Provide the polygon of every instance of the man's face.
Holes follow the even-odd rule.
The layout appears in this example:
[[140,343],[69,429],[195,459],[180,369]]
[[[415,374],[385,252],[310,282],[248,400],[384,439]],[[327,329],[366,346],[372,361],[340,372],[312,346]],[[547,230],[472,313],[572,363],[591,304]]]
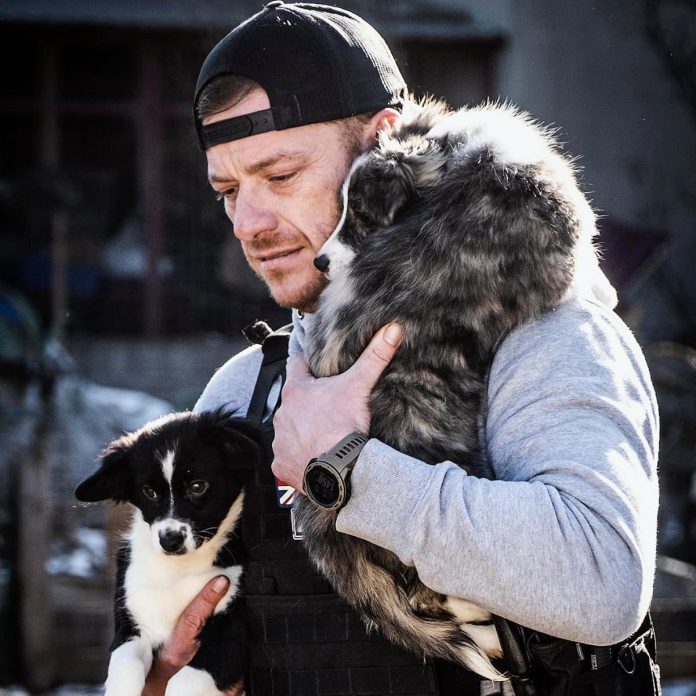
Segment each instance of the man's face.
[[[224,201],[225,212],[233,224],[235,234],[252,269],[265,281],[275,301],[282,306],[312,311],[326,280],[313,265],[314,257],[340,220],[339,190],[356,153],[349,153],[345,137],[337,125],[323,123],[260,134],[215,146],[207,150],[208,172],[210,183]],[[205,124],[270,108],[265,91],[255,90],[236,105],[205,120]]]

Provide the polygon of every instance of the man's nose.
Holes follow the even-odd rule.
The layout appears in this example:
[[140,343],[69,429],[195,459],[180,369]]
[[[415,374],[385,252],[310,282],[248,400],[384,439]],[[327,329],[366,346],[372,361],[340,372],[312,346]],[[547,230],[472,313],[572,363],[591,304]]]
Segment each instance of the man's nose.
[[330,260],[327,254],[321,254],[315,258],[313,262],[315,266],[320,272],[325,273],[327,272],[330,264]]
[[235,236],[242,241],[248,241],[260,233],[275,229],[277,222],[277,218],[273,210],[265,204],[263,198],[255,197],[253,193],[240,190],[237,196],[232,222]]

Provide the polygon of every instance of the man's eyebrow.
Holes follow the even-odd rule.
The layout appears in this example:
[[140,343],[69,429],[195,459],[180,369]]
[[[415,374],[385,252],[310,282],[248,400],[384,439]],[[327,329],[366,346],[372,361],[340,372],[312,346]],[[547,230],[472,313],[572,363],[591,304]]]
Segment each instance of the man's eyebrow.
[[210,184],[226,184],[231,183],[232,179],[228,177],[224,176],[219,176],[215,174],[208,175],[208,180]]
[[247,168],[247,172],[251,174],[255,174],[265,169],[269,168],[282,161],[291,161],[303,158],[305,156],[303,152],[289,151],[281,151],[270,156],[264,159],[254,163]]
[[[255,162],[246,168],[247,173],[252,174],[256,174],[281,162],[287,161],[291,163],[295,161],[305,159],[307,155],[303,152],[295,151],[280,151],[262,160]],[[237,183],[233,177],[221,176],[212,173],[208,178],[210,184],[222,184]]]

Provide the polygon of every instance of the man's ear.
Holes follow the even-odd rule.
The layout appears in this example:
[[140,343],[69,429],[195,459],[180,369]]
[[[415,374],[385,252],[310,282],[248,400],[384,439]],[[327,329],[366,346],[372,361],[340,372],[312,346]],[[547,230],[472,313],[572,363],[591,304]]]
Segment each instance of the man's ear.
[[361,151],[364,152],[373,146],[381,133],[390,133],[396,126],[401,117],[400,113],[391,107],[387,107],[375,113],[367,124],[361,140]]
[[132,489],[132,475],[129,463],[130,454],[135,439],[130,435],[125,435],[112,443],[101,455],[101,465],[98,471],[78,485],[75,494],[77,499],[86,502],[96,502],[110,499],[119,502],[126,502],[131,499]]

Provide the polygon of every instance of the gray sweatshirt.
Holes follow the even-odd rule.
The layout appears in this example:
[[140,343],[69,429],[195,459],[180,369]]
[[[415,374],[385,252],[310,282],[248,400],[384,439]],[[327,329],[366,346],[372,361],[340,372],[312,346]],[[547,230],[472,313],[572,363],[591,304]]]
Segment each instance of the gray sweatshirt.
[[[572,299],[546,315],[513,331],[498,348],[489,378],[485,442],[497,481],[471,477],[449,461],[430,466],[373,439],[364,448],[352,474],[352,498],[338,516],[336,528],[394,551],[404,563],[415,566],[423,582],[434,590],[468,600],[523,625],[564,638],[597,645],[615,643],[635,630],[647,610],[652,593],[656,546],[658,417],[655,397],[644,358],[630,331],[611,310],[590,300]],[[214,375],[195,407],[202,411],[224,405],[244,417],[262,358],[255,346],[235,356]],[[303,326],[296,316],[290,352],[302,351]]]

